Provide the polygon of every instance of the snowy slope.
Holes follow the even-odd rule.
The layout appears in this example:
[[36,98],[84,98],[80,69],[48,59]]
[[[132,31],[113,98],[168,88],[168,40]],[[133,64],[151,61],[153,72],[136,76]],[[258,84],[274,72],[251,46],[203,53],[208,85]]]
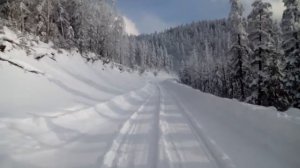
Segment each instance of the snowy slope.
[[[300,168],[300,142],[300,110],[291,109],[286,115],[279,114],[273,109],[249,105],[205,94],[177,83],[167,74],[156,77],[147,72],[141,76],[135,72],[121,72],[116,68],[111,68],[111,64],[105,66],[99,63],[94,64],[86,63],[76,51],[71,52],[52,50],[48,44],[36,43],[31,46],[32,52],[27,55],[24,49],[14,46],[4,53],[0,53],[0,57],[18,64],[27,70],[23,70],[0,60],[0,167],[9,168],[91,168],[95,167],[110,168],[245,168]],[[42,55],[47,55],[39,61],[33,58]],[[39,72],[39,74],[27,72],[31,70]],[[13,41],[19,42],[16,36]]]
[[[1,86],[0,91],[4,96],[0,96],[0,105],[2,110],[6,111],[7,115],[17,117],[28,113],[43,112],[63,111],[88,107],[110,99],[116,96],[141,87],[147,82],[136,73],[121,73],[117,68],[111,69],[111,65],[104,66],[100,63],[90,64],[85,62],[77,52],[58,51],[50,48],[50,45],[39,42],[39,44],[34,44],[31,48],[31,52],[28,56],[23,48],[16,47],[12,50],[9,50],[5,53],[0,53],[0,58],[4,58],[14,62],[25,67],[29,70],[35,70],[42,73],[43,75],[32,74],[17,68],[4,62],[0,62],[0,76]],[[18,40],[10,30],[5,30],[7,36],[18,42]],[[39,61],[32,58],[47,55]]]

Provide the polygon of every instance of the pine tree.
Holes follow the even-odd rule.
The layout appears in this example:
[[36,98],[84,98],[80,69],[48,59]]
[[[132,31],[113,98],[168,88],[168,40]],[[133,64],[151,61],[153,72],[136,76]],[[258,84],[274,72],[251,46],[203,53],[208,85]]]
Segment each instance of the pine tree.
[[267,78],[268,74],[268,62],[271,58],[275,52],[274,40],[272,36],[273,34],[272,30],[273,26],[271,7],[271,3],[264,2],[261,0],[255,0],[252,5],[253,8],[251,12],[248,17],[248,29],[249,33],[248,37],[250,42],[250,45],[253,51],[251,58],[251,73],[252,81],[251,87],[252,93],[250,97],[250,102],[260,105],[269,105],[267,101],[263,103],[263,100],[267,100],[268,95],[267,94],[268,90],[265,88],[267,83],[269,79]]
[[[249,70],[249,62],[248,62],[250,51],[248,44],[247,34],[244,27],[243,18],[242,16],[243,12],[243,8],[241,3],[240,0],[231,0],[231,11],[229,16],[229,20],[231,27],[231,41],[232,45],[230,49],[231,59],[231,78],[232,86],[238,87],[236,89],[239,89],[239,93],[235,94],[234,92],[235,97],[240,99],[241,100],[245,100],[247,92],[246,93],[247,87],[247,78]],[[235,90],[233,87],[232,92]]]
[[285,54],[285,67],[284,69],[286,77],[285,78],[285,87],[287,88],[288,92],[291,97],[291,104],[295,107],[300,108],[300,68],[299,70],[300,64],[300,0],[284,0],[284,5],[287,7],[283,14],[281,27],[283,34],[283,47]]
[[274,41],[273,45],[274,45],[271,49],[270,57],[268,57],[267,66],[268,67],[267,72],[268,76],[266,81],[265,86],[268,92],[267,93],[268,97],[267,100],[271,106],[275,106],[278,110],[283,111],[287,110],[289,107],[289,97],[284,87],[284,70],[283,51],[281,46],[282,42],[281,33],[280,28],[279,28],[277,23],[273,23],[272,32],[272,38]]

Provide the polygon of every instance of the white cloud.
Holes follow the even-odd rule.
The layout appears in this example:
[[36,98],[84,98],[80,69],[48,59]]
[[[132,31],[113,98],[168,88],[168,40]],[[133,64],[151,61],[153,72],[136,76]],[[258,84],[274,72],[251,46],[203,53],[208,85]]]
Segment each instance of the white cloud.
[[[266,0],[266,1],[271,3],[272,4],[272,8],[274,17],[276,20],[280,20],[282,16],[282,14],[285,8],[282,0]],[[247,15],[249,13],[252,7],[251,6],[251,5],[254,0],[250,1],[251,0],[242,0],[244,4]]]
[[139,31],[134,22],[125,16],[123,16],[123,17],[125,24],[125,30],[127,34],[132,35],[138,35],[140,34]]

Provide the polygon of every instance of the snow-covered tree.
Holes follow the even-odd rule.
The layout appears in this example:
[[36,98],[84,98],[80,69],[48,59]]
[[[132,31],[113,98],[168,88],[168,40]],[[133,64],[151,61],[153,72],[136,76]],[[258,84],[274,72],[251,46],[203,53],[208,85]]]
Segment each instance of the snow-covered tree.
[[268,91],[267,86],[268,80],[269,82],[268,75],[268,62],[274,54],[276,48],[275,48],[272,29],[273,25],[271,8],[271,4],[267,2],[263,2],[262,0],[255,0],[252,5],[253,8],[251,12],[248,17],[248,30],[249,34],[248,36],[250,43],[251,49],[252,47],[253,52],[251,56],[251,77],[252,81],[251,86],[252,93],[249,101],[256,104],[261,105],[263,104],[268,105],[268,102],[262,102],[268,97],[267,93]]
[[285,67],[284,69],[286,77],[285,80],[285,85],[291,97],[291,102],[293,106],[300,108],[300,68],[299,70],[300,64],[300,0],[284,0],[284,4],[286,8],[283,14],[282,21],[281,25],[283,34],[283,47],[285,54]]
[[236,87],[230,92],[234,92],[234,90],[239,89],[239,94],[233,94],[238,96],[236,98],[242,99],[240,100],[245,100],[247,92],[247,79],[249,71],[249,58],[250,50],[248,46],[248,40],[243,21],[243,7],[240,1],[241,0],[231,0],[231,10],[229,16],[229,20],[231,27],[230,32],[231,30],[231,43],[232,45],[230,50],[231,58],[231,76],[233,84],[232,85]]
[[271,106],[273,105],[279,108],[286,108],[287,105],[286,96],[284,93],[283,84],[283,74],[281,64],[282,53],[279,47],[280,39],[280,32],[276,24],[272,19],[271,4],[267,2],[263,2],[262,0],[255,0],[252,5],[253,8],[251,12],[248,17],[248,27],[250,46],[253,52],[250,58],[251,66],[251,94],[248,100],[249,102],[260,105]]

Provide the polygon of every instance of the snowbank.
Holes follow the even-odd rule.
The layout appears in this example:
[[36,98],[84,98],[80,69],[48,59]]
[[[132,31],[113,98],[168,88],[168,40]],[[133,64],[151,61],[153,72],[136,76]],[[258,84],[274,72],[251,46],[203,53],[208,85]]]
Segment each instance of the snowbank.
[[[292,109],[285,114],[276,111],[275,108],[267,108],[243,103],[233,100],[221,98],[208,94],[206,94],[183,85],[179,85],[174,82],[173,85],[167,85],[168,88],[173,91],[175,97],[179,97],[188,110],[196,121],[205,128],[205,133],[209,135],[230,156],[231,156],[233,160],[238,161],[237,165],[244,168],[248,168],[255,167],[255,165],[266,165],[263,167],[270,167],[271,164],[273,168],[291,167],[295,168],[300,166],[300,162],[299,158],[300,154],[300,119],[299,121],[300,110]],[[258,158],[262,159],[258,162]],[[277,161],[273,159],[277,157]]]
[[[25,48],[21,46],[16,46],[0,54],[0,57],[10,61],[25,69],[22,69],[6,62],[0,61],[0,94],[6,96],[0,96],[0,117],[23,117],[33,113],[55,113],[58,111],[68,111],[68,109],[77,107],[80,108],[89,107],[112,98],[116,96],[130,91],[138,89],[145,85],[150,78],[154,78],[151,72],[141,75],[137,72],[122,72],[114,65],[115,69],[111,64],[103,65],[100,61],[92,64],[85,61],[76,50],[70,51],[52,49],[52,44],[47,44],[34,40],[32,36],[27,38],[22,37],[24,43],[30,45]],[[4,33],[0,38],[7,38],[19,43],[17,35],[5,27]],[[164,79],[169,75],[159,75],[158,79]],[[35,71],[43,75],[32,74],[28,71]],[[34,58],[40,57],[40,60]]]

